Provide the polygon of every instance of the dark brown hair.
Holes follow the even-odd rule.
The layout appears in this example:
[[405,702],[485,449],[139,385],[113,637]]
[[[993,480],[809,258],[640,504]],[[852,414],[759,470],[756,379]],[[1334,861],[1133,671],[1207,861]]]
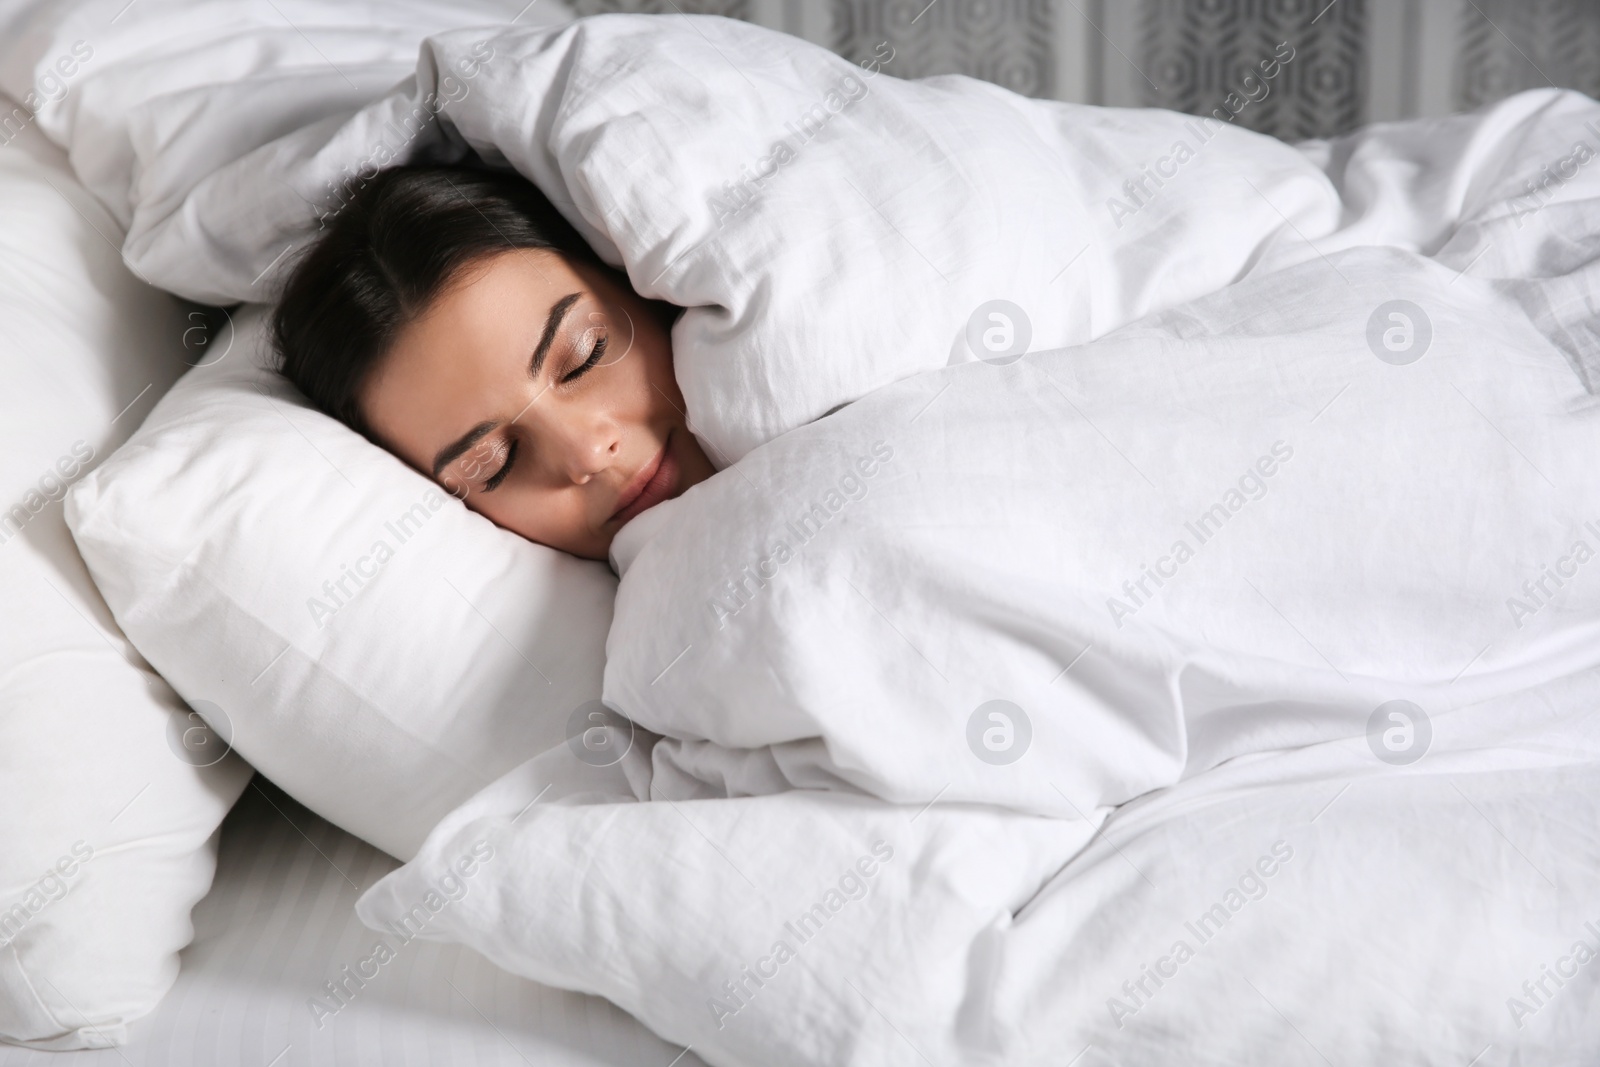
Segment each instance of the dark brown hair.
[[321,236],[303,251],[294,266],[271,323],[280,371],[322,411],[372,439],[357,402],[361,388],[402,329],[422,313],[467,268],[487,256],[510,249],[544,249],[604,267],[590,247],[532,183],[514,173],[473,166],[405,166],[385,170],[347,190],[345,202]]

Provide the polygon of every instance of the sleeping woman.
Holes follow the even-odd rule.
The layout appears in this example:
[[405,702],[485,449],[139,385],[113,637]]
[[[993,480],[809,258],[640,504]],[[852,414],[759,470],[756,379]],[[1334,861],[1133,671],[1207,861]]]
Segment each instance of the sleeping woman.
[[639,297],[623,275],[605,265],[533,185],[515,174],[464,167],[402,167],[381,172],[357,190],[295,266],[272,322],[282,371],[317,407],[387,449],[506,530],[577,556],[605,560],[615,533],[637,514],[709,477],[715,470],[690,432],[673,369],[670,327],[680,308]]

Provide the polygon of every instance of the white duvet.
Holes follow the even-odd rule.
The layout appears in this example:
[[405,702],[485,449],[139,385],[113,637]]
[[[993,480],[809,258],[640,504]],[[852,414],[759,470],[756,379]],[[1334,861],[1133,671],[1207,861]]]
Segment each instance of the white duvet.
[[[1240,283],[1082,347],[1031,354],[1005,367],[968,363],[885,386],[823,420],[787,433],[622,533],[614,553],[624,570],[607,649],[606,702],[668,739],[656,747],[657,793],[682,796],[693,778],[718,792],[765,793],[789,787],[858,789],[900,803],[977,801],[1061,818],[1112,807],[1235,756],[1361,734],[1380,705],[1407,700],[1432,716],[1600,665],[1600,573],[1585,573],[1600,543],[1600,403],[1514,305],[1479,283],[1409,252],[1358,248]],[[1398,297],[1432,322],[1426,353],[1405,366],[1378,359],[1364,339],[1370,314]]]
[[[690,307],[673,334],[691,426],[723,471],[626,527],[613,552],[622,580],[608,648],[605,699],[642,727],[616,735],[639,795],[562,801],[516,770],[441,822],[420,854],[362,898],[365,921],[467,942],[519,974],[607,996],[712,1063],[1587,1063],[1600,1051],[1592,961],[1600,950],[1596,697],[1600,697],[1600,498],[1597,400],[1600,107],[1578,94],[1526,93],[1478,114],[1294,147],[1185,116],[1036,103],[960,77],[900,82],[889,52],[859,68],[799,41],[720,19],[607,17],[560,30],[458,31],[426,43],[414,79],[360,111],[204,159],[204,124],[162,126],[154,99],[132,189],[129,263],[159,284],[199,299],[262,299],[286,250],[311,235],[330,181],[375,157],[457,159],[469,148],[534,178],[643,293]],[[394,145],[386,132],[422,106],[442,117]],[[164,154],[181,141],[191,166],[180,191]]]

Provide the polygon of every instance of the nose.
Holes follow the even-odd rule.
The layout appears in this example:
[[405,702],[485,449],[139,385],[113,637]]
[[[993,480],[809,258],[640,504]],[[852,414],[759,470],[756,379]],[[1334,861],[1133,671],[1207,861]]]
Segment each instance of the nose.
[[558,476],[575,484],[585,484],[614,463],[620,451],[620,436],[616,423],[608,418],[573,417],[553,420],[546,426],[549,453]]

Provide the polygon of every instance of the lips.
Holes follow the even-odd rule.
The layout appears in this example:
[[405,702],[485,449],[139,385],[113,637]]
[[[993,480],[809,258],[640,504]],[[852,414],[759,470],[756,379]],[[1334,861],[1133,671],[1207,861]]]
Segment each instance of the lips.
[[624,524],[640,513],[670,497],[679,479],[679,465],[670,452],[671,436],[670,430],[659,454],[636,474],[619,498],[621,505],[613,515],[610,521]]

